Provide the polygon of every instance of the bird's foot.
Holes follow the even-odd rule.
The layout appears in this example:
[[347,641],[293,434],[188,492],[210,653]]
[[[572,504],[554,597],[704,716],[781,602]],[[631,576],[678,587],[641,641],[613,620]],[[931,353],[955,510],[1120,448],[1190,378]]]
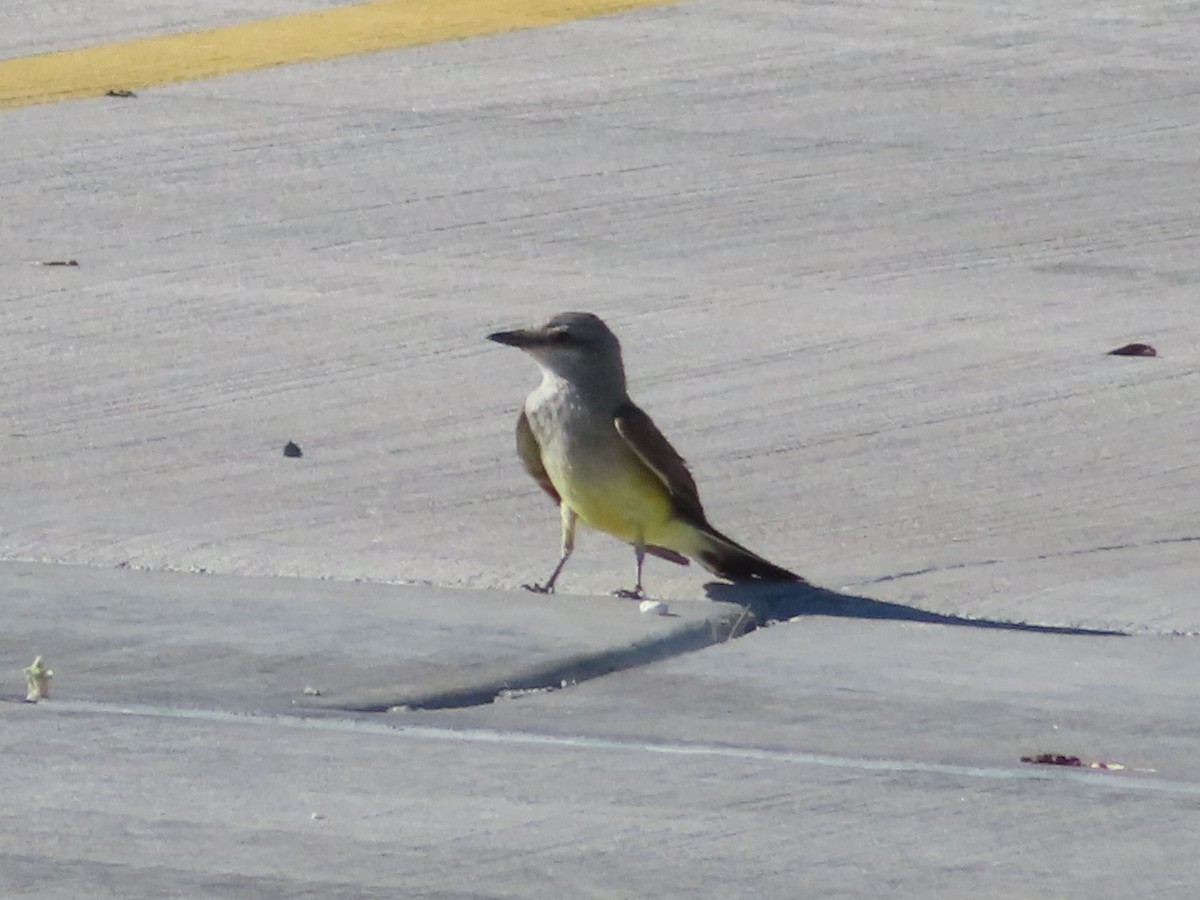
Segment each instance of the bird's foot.
[[626,599],[641,600],[645,598],[645,594],[643,589],[640,585],[632,589],[619,589],[612,592],[615,596]]
[[522,584],[522,588],[530,592],[538,594],[551,594],[555,593],[555,589],[553,583],[541,584],[535,584]]

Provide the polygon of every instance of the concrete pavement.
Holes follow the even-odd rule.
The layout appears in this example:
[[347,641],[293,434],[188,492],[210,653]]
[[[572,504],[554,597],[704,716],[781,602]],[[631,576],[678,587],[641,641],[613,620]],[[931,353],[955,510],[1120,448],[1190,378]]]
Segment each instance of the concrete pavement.
[[[1029,8],[831,7],[704,0],[544,29],[180,84],[120,98],[6,110],[0,177],[9,186],[1,232],[5,320],[5,520],[0,553],[11,559],[509,589],[554,563],[558,523],[511,456],[514,409],[537,378],[527,361],[482,341],[486,332],[577,307],[604,314],[625,343],[632,392],[690,462],[715,525],[819,584],[946,613],[1104,628],[1197,632],[1194,447],[1200,440],[1194,311],[1196,228],[1190,113],[1200,26],[1169,4],[1142,6],[1132,24],[1070,1]],[[623,548],[585,536],[563,587],[602,594],[627,564]],[[649,585],[667,598],[696,597],[704,574],[652,561]],[[1104,356],[1131,339],[1158,345],[1153,360]],[[304,460],[282,459],[287,440],[305,447]],[[75,257],[79,269],[35,265]]]
[[[586,653],[596,662],[656,638],[662,647],[697,622],[728,627],[721,604],[679,602],[680,620],[641,616],[629,602],[609,598],[501,596],[477,591],[7,565],[1,589],[10,623],[0,643],[11,676],[1,706],[0,894],[6,897],[202,897],[921,896],[1188,897],[1200,872],[1192,847],[1200,806],[1193,707],[1200,662],[1189,638],[1047,633],[1011,628],[808,615],[699,650],[552,690],[504,692],[464,707],[462,686]],[[42,652],[55,673],[51,700],[20,703],[17,662]],[[448,681],[452,708],[363,713],[363,698],[402,700],[406,683],[430,698]],[[1019,759],[1042,753],[1073,755],[1110,769],[1031,766]]]
[[208,576],[0,563],[0,589],[12,627],[0,637],[0,649],[8,660],[18,660],[32,648],[57,666],[53,690],[75,700],[273,713],[326,707],[383,711],[393,707],[443,707],[488,703],[501,692],[558,687],[720,642],[751,621],[741,606],[721,603],[681,603],[667,616],[640,613],[638,602],[608,598],[544,597],[523,592],[468,592],[431,588]]
[[[1177,4],[825,4],[703,0],[556,27],[2,112],[0,241],[0,663],[0,897],[72,897],[1190,897],[1197,882],[1195,732],[1200,423],[1195,315],[1200,189],[1194,175],[1199,18]],[[486,345],[483,334],[567,308],[602,313],[623,339],[633,392],[690,461],[714,524],[819,586],[769,598],[707,583],[703,572],[650,561],[646,582],[681,618],[650,619],[605,594],[628,576],[628,548],[585,533],[556,598],[530,598],[517,585],[547,573],[557,555],[557,516],[513,459],[512,417],[536,375],[525,360]],[[236,22],[225,8],[104,2],[85,9],[19,6],[1,40],[5,56]],[[20,670],[41,652],[57,674],[49,703],[23,704]],[[712,646],[748,601],[763,615],[795,620]],[[1106,770],[1029,766],[1019,758],[1044,752],[1125,766]],[[1137,339],[1157,346],[1156,358],[1110,358],[1105,351]],[[314,8],[300,0],[263,7],[271,15]]]

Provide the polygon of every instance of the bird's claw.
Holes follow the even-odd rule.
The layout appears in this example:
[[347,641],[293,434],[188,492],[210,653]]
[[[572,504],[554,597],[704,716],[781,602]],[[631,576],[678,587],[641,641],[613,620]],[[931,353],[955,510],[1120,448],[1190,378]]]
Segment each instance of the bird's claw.
[[538,594],[551,594],[556,593],[553,584],[547,584],[543,585],[534,583],[535,584],[522,584],[522,588],[530,592]]
[[618,589],[613,592],[615,596],[626,599],[639,600],[644,599],[645,595],[641,585],[633,589]]

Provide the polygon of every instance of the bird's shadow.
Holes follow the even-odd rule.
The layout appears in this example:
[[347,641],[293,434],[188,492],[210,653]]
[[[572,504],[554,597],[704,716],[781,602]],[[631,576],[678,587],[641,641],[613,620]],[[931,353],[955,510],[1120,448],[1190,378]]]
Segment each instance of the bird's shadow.
[[801,616],[821,616],[913,622],[951,626],[1018,631],[1029,633],[1092,636],[1127,636],[1123,631],[1034,624],[942,614],[905,605],[877,600],[857,595],[840,593],[808,584],[723,583],[711,582],[705,585],[705,592],[710,599],[745,606],[759,623],[766,623],[789,620]]

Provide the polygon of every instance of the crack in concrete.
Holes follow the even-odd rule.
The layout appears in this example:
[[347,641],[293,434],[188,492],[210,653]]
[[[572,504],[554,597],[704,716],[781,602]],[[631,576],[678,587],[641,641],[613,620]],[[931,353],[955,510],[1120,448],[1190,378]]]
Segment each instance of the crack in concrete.
[[639,641],[625,647],[572,656],[513,673],[489,675],[469,682],[430,690],[400,685],[327,696],[306,697],[294,702],[298,708],[374,713],[410,710],[435,710],[487,705],[506,697],[532,692],[564,689],[590,680],[703,649],[746,633],[758,624],[751,611],[745,607],[740,611],[723,614],[684,626],[668,634]]
[[1074,557],[1114,551],[1142,549],[1151,547],[1200,541],[1200,535],[1186,535],[1177,537],[1159,538],[1147,541],[1100,545],[1094,547],[1070,549],[1021,557],[972,560],[893,573],[849,583],[846,587],[859,587],[884,583],[931,574],[960,570],[985,567],[1007,563],[1022,563]]
[[299,708],[365,713],[452,709],[484,705],[526,693],[566,689],[580,683],[701,650],[745,635],[762,626],[799,617],[821,615],[839,617],[918,622],[938,625],[1019,631],[1029,633],[1103,637],[1126,636],[1126,632],[1078,627],[1045,625],[948,615],[856,595],[833,592],[810,584],[786,585],[711,583],[706,586],[706,592],[712,600],[740,607],[740,612],[722,615],[683,627],[665,636],[648,639],[625,647],[574,656],[522,671],[474,678],[471,682],[431,690],[400,686],[369,689],[349,694],[305,698],[295,702]]

